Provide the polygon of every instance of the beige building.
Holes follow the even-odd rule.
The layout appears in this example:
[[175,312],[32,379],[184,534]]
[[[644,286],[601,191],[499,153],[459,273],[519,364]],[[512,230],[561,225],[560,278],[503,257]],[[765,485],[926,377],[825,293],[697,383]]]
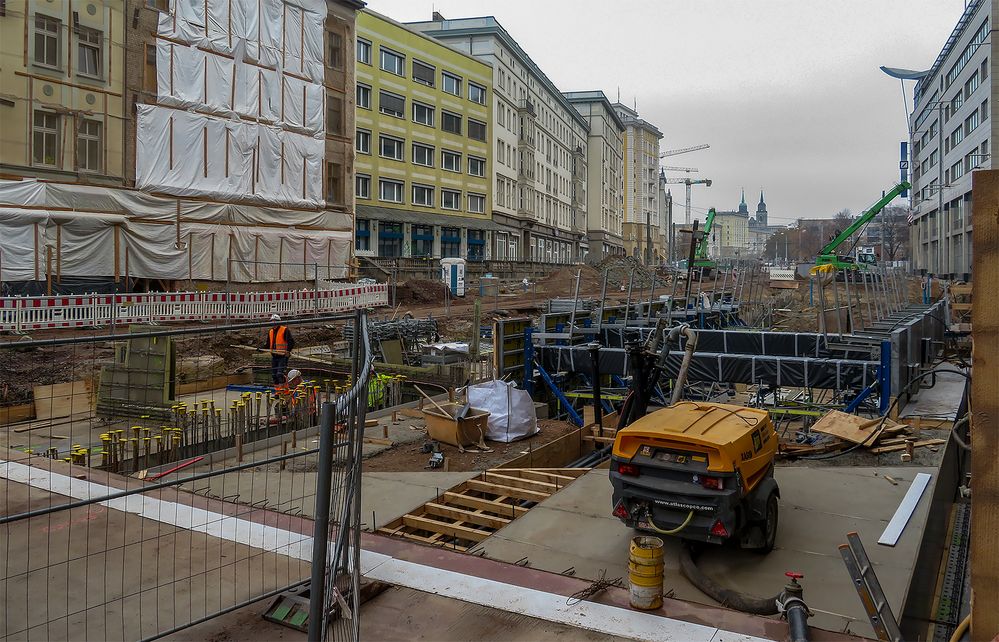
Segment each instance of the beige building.
[[170,289],[193,286],[195,282],[268,282],[347,277],[353,230],[353,180],[354,18],[362,3],[326,0],[113,0],[30,2],[4,2],[5,16],[0,22],[0,113],[0,233],[3,243],[2,281],[23,284],[22,291],[84,289],[89,290]]
[[637,111],[617,102],[613,107],[626,128],[623,147],[624,169],[624,188],[622,233],[625,252],[647,263],[655,263],[665,259],[665,236],[662,232],[661,209],[659,183],[660,178],[659,165],[660,141],[663,135],[657,127],[639,117]]
[[750,254],[752,247],[749,228],[750,218],[744,192],[737,211],[717,211],[709,239],[708,253],[711,258],[745,258]]
[[567,99],[588,122],[587,159],[587,194],[586,215],[589,256],[598,259],[604,256],[624,253],[624,246],[622,237],[624,176],[623,157],[625,126],[602,91],[564,92]]
[[494,195],[492,211],[494,221],[510,231],[493,233],[493,258],[551,263],[573,263],[587,253],[587,167],[587,122],[504,28],[492,17],[447,19],[435,12],[432,21],[411,23],[407,25],[486,62],[493,68],[493,176]]

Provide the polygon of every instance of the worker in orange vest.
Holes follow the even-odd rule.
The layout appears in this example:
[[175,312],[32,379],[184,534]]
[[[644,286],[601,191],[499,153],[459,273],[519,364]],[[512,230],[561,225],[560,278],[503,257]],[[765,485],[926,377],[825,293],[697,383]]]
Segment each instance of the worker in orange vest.
[[268,332],[263,347],[271,352],[272,362],[272,380],[274,384],[282,384],[286,382],[285,374],[288,364],[290,353],[294,346],[294,340],[288,327],[280,323],[281,317],[277,314],[272,314],[270,320],[276,324]]

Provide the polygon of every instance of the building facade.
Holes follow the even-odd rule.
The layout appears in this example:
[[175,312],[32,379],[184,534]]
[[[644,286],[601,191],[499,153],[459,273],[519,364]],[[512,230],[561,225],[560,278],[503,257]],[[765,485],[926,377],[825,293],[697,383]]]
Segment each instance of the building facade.
[[483,62],[379,14],[364,9],[358,16],[357,64],[356,185],[358,212],[355,245],[357,256],[433,258],[461,257],[472,261],[492,258],[493,234],[502,227],[492,223],[492,68]]
[[764,194],[761,189],[760,200],[757,206],[755,215],[749,219],[748,226],[748,252],[750,256],[759,256],[763,254],[766,249],[769,239],[775,234],[784,228],[784,226],[774,225],[769,225],[767,205],[764,199]]
[[910,133],[913,224],[910,229],[911,251],[915,269],[945,277],[966,278],[972,270],[972,214],[971,175],[974,170],[991,169],[999,129],[991,116],[997,95],[996,74],[999,70],[996,58],[999,48],[994,37],[990,37],[996,2],[992,0],[972,0],[967,6],[952,34],[930,69],[921,73],[915,89]]
[[407,25],[481,60],[492,67],[494,92],[491,103],[494,121],[492,140],[494,151],[492,179],[494,198],[492,210],[493,220],[510,231],[496,233],[493,240],[494,258],[554,263],[573,263],[587,253],[587,211],[586,176],[587,122],[494,17],[485,17],[448,20],[436,13],[431,21],[411,23]]
[[16,89],[9,101],[31,127],[29,137],[3,126],[0,191],[0,235],[15,242],[4,246],[3,282],[57,282],[61,290],[173,289],[201,282],[275,282],[348,277],[353,227],[353,111],[346,108],[354,96],[354,16],[363,3],[345,1],[215,0],[95,0],[89,3],[6,3],[0,54],[3,58],[3,87]]
[[709,255],[713,258],[746,258],[750,249],[749,223],[750,219],[748,207],[745,200],[744,190],[737,210],[729,211],[717,211],[709,238]]
[[581,92],[564,92],[565,97],[588,122],[588,135],[586,153],[587,181],[586,224],[590,259],[598,260],[605,256],[623,254],[625,250],[622,237],[624,176],[623,157],[625,126],[602,91],[585,91]]
[[655,263],[666,259],[665,242],[668,235],[662,234],[663,224],[661,220],[659,155],[660,151],[660,141],[664,136],[657,127],[639,117],[637,111],[620,103],[614,103],[614,108],[625,127],[623,151],[624,163],[624,187],[622,236],[626,253],[645,262]]

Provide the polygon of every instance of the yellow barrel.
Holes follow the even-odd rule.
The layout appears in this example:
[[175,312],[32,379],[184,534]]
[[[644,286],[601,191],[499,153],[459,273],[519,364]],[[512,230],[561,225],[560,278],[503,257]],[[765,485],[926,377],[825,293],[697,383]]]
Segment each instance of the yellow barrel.
[[653,610],[662,606],[664,564],[663,559],[664,541],[658,537],[644,536],[633,537],[630,545],[629,566],[630,603],[633,608],[644,610]]

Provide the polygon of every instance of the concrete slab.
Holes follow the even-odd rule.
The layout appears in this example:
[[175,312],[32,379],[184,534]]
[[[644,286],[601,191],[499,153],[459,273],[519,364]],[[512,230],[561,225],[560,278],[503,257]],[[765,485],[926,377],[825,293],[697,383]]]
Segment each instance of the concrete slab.
[[362,474],[362,507],[361,520],[367,525],[373,521],[373,529],[379,528],[421,505],[435,498],[446,490],[476,476],[476,472],[380,472]]
[[[923,388],[919,389],[916,397],[905,405],[901,413],[901,417],[922,417],[926,419],[939,419],[954,420],[960,404],[966,381],[965,377],[958,374],[937,373],[935,384],[930,388]],[[946,364],[941,366],[939,370],[947,370],[960,371],[956,366]],[[932,378],[928,377],[924,379],[924,384],[929,384]]]
[[[822,628],[868,636],[874,635],[837,549],[845,541],[847,532],[859,532],[893,608],[899,613],[913,572],[923,527],[929,517],[931,485],[894,549],[875,544],[917,472],[937,473],[935,469],[915,467],[839,467],[814,468],[778,467],[776,474],[782,493],[780,521],[775,551],[765,557],[727,547],[709,547],[698,562],[702,569],[728,587],[761,596],[778,594],[785,582],[784,571],[803,571],[806,601],[817,614],[811,624]],[[542,503],[483,542],[479,547],[491,558],[511,562],[527,558],[531,567],[559,573],[574,569],[576,576],[595,580],[604,569],[608,578],[627,577],[628,542],[636,534],[610,515],[612,490],[605,470],[594,470]],[[668,537],[665,554],[665,589],[674,591],[675,597],[708,604],[714,603],[680,574],[677,559],[680,541]],[[900,481],[896,486],[885,480],[884,474]]]

